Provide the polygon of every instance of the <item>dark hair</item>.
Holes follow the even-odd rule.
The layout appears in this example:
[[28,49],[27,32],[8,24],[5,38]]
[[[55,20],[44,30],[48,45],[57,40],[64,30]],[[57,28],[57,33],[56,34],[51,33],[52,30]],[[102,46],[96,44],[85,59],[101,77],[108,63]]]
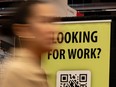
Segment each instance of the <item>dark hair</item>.
[[3,24],[2,31],[2,33],[1,34],[5,36],[9,36],[10,37],[15,36],[15,35],[12,29],[12,25],[16,23],[21,24],[26,24],[27,23],[26,19],[30,14],[30,9],[32,5],[37,4],[48,3],[48,2],[44,0],[45,1],[39,0],[27,0],[29,1],[24,1],[20,3],[17,4],[19,5],[15,4],[16,10],[15,9],[14,13],[10,14],[11,15],[10,20],[9,18],[7,22]]

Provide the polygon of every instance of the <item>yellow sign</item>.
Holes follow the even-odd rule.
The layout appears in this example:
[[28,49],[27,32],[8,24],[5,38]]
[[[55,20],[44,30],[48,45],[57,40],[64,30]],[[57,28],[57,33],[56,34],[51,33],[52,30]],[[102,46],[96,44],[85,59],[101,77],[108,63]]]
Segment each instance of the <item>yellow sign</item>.
[[103,20],[99,21],[87,21],[73,22],[61,23],[61,29],[59,33],[57,35],[57,40],[53,42],[56,44],[55,49],[52,50],[47,53],[44,57],[42,61],[42,66],[45,70],[48,75],[48,82],[50,87],[109,87],[109,75],[110,55],[110,39],[111,25],[111,21],[109,20]]

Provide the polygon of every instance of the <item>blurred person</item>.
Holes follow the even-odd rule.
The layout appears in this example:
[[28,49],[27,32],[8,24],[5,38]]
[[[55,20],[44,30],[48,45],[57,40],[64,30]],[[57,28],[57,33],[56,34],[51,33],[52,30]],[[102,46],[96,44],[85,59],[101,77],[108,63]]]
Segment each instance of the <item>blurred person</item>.
[[33,1],[35,0],[28,2],[23,2],[17,10],[10,21],[9,24],[5,25],[6,28],[4,28],[3,35],[6,35],[10,37],[14,38],[14,42],[18,42],[18,44],[15,44],[16,49],[14,51],[15,54],[14,57],[12,57],[7,65],[6,69],[4,73],[4,77],[2,81],[2,85],[0,87],[48,87],[46,75],[44,71],[40,66],[41,55],[46,52],[52,49],[53,43],[53,33],[57,32],[56,31],[56,26],[53,22],[57,20],[55,18],[56,14],[55,9],[53,5],[53,4],[50,3],[45,1]]

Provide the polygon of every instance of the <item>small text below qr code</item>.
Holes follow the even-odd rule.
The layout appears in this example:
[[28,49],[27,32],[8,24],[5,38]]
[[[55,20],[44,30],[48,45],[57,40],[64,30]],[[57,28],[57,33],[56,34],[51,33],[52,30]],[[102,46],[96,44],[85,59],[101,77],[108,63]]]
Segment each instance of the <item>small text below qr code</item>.
[[87,70],[82,70],[84,71],[80,70],[76,70],[78,71],[59,71],[57,72],[56,85],[58,87],[91,87],[91,84],[90,86],[91,82],[91,72]]

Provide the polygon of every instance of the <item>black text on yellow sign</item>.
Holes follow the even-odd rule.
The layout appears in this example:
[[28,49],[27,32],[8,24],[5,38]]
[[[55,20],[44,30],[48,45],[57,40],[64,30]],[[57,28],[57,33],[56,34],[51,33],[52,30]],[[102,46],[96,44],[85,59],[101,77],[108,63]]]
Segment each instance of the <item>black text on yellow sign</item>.
[[75,31],[73,32],[59,32],[56,37],[58,38],[55,40],[53,40],[53,43],[60,43],[58,44],[67,43],[65,44],[70,43],[90,43],[91,42],[96,43],[98,40],[97,32],[98,33],[97,31]]
[[[88,48],[76,48],[76,47],[71,49],[69,48],[65,49],[61,48],[63,49],[55,49],[48,52],[48,60],[53,59],[57,60],[58,59],[68,59],[66,58],[71,59],[99,59],[100,57],[100,56],[102,49],[100,47]],[[97,43],[99,40],[98,35],[98,31],[77,31],[73,32],[59,32],[57,35],[57,39],[52,41],[54,41],[54,43],[59,44],[65,43],[68,44],[84,43],[86,44],[87,43]],[[65,56],[67,55],[68,57]]]

